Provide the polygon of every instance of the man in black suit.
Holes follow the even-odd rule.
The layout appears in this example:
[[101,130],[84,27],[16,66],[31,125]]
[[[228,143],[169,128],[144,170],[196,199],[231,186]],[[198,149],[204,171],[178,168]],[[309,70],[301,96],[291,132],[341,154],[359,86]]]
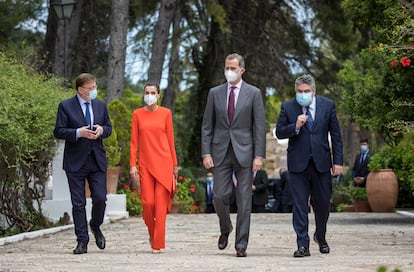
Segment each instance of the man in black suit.
[[360,147],[361,153],[357,155],[352,170],[352,178],[354,182],[354,185],[358,187],[365,187],[366,185],[366,179],[370,171],[369,170],[367,165],[368,165],[370,158],[371,154],[369,148],[369,144],[368,139],[362,139],[360,142]]
[[267,191],[268,183],[268,177],[266,171],[265,171],[261,169],[260,170],[253,172],[252,196],[252,212],[255,213],[262,213],[266,212],[265,207],[266,204],[268,199],[268,189]]
[[206,193],[206,204],[205,213],[215,213],[215,211],[213,203],[213,193],[214,179],[213,174],[212,172],[208,172],[206,176],[206,181],[205,185]]
[[[316,95],[315,81],[311,75],[302,75],[296,79],[295,84],[296,97],[282,104],[276,130],[276,134],[279,139],[289,138],[287,155],[290,186],[293,206],[293,226],[297,236],[297,249],[294,253],[294,257],[303,257],[310,256],[309,246],[310,242],[308,231],[309,223],[308,216],[309,208],[308,203],[310,199],[315,216],[316,229],[312,239],[319,245],[319,251],[324,254],[329,253],[330,249],[326,240],[326,228],[329,215],[332,192],[332,177],[343,173],[343,145],[339,123],[337,119],[335,105],[333,101],[322,96]],[[331,138],[332,154],[328,138],[329,134]]]
[[71,196],[73,221],[75,226],[75,232],[77,239],[77,245],[73,252],[75,254],[80,254],[87,253],[87,245],[89,240],[86,211],[85,180],[87,179],[91,190],[92,206],[90,225],[92,233],[94,234],[97,246],[101,249],[105,249],[105,238],[100,230],[100,226],[103,222],[106,205],[106,182],[107,160],[102,139],[110,136],[112,129],[107,107],[104,102],[96,99],[97,93],[96,79],[93,75],[86,73],[82,73],[75,80],[77,95],[64,101],[59,104],[54,134],[56,138],[65,140],[65,145],[63,161],[63,167],[67,176]]

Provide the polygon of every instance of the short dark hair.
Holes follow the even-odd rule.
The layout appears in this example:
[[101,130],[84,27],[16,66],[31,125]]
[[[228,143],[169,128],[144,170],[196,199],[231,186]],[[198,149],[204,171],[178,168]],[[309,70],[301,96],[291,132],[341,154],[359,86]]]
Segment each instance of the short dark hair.
[[360,143],[365,143],[369,144],[369,143],[368,139],[362,139],[361,138]]
[[144,92],[147,86],[148,87],[152,86],[156,87],[158,94],[160,94],[160,89],[159,84],[151,82],[149,82],[145,84],[144,87]]
[[76,89],[77,91],[78,87],[82,87],[87,83],[92,81],[96,82],[96,77],[89,73],[82,73],[76,77],[75,82]]

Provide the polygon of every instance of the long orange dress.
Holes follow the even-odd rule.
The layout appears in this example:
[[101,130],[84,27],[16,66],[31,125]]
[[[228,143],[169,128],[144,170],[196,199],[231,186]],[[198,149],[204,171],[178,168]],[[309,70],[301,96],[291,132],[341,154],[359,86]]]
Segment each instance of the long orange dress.
[[170,110],[164,107],[159,106],[155,111],[147,111],[144,107],[134,110],[132,117],[132,130],[130,144],[130,166],[138,166],[140,180],[144,222],[147,226],[153,249],[158,249],[165,248],[165,238],[166,216],[169,210],[171,203],[171,197],[173,182],[173,166],[177,165],[172,119],[172,114]]

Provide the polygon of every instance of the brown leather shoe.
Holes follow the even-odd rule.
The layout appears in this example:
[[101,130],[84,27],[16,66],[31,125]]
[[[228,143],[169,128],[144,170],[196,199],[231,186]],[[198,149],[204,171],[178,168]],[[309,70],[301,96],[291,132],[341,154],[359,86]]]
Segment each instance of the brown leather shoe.
[[239,257],[247,257],[247,255],[246,250],[242,248],[238,248],[237,250],[236,248],[236,256]]

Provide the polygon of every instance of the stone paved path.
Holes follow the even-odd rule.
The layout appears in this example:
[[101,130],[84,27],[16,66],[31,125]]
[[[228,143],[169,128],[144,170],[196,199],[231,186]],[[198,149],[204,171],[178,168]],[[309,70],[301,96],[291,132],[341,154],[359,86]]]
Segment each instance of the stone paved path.
[[[394,213],[331,213],[328,229],[328,241],[331,247],[331,254],[321,255],[315,243],[311,243],[311,256],[306,258],[292,258],[296,246],[294,233],[291,224],[291,214],[270,214],[252,214],[251,232],[247,258],[235,258],[234,241],[234,231],[229,238],[229,246],[223,251],[217,250],[218,228],[218,220],[216,214],[203,214],[189,215],[177,214],[169,215],[167,221],[167,248],[158,255],[151,254],[145,227],[141,218],[132,217],[101,226],[107,240],[107,248],[102,251],[96,247],[93,240],[89,243],[88,253],[81,255],[71,255],[75,242],[73,228],[63,231],[0,246],[0,271],[49,271],[115,271],[119,272],[130,271],[279,271],[373,271],[384,264],[390,272],[396,267],[405,272],[414,271],[414,219]],[[313,215],[310,215],[311,221],[310,230],[313,234],[314,226]],[[233,224],[236,214],[232,214]]]

